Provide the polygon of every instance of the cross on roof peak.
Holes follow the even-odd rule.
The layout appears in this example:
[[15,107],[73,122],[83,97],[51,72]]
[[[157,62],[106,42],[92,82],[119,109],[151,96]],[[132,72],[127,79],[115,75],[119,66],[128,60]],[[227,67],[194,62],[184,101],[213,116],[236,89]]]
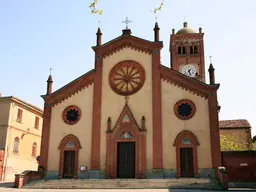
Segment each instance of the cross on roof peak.
[[212,56],[209,56],[210,60],[210,63],[212,63]]
[[127,95],[125,98],[126,103],[128,103],[129,97]]
[[127,16],[125,21],[123,21],[121,22],[126,24],[126,29],[128,29],[128,24],[133,22],[130,20],[129,21]]

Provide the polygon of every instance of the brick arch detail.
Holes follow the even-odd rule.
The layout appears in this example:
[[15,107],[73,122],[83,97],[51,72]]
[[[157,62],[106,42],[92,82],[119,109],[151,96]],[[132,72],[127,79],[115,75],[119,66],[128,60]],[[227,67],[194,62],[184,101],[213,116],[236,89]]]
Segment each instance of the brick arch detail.
[[[194,177],[198,177],[198,165],[197,150],[197,146],[199,146],[200,145],[198,141],[196,136],[190,131],[186,130],[185,130],[181,132],[180,132],[175,139],[173,146],[176,146],[176,177],[179,178],[181,177],[181,173],[180,156],[180,148],[192,148],[193,150],[193,161]],[[181,142],[183,138],[186,138],[190,140],[191,142],[191,144],[182,144]]]
[[[140,129],[133,116],[127,104],[126,104],[113,129],[106,132],[106,178],[116,179],[117,175],[117,152],[118,154],[117,147],[119,142],[135,142],[135,178],[140,179],[146,178],[146,130],[144,129]],[[133,135],[133,139],[129,139],[121,138],[121,136],[123,132],[129,132]],[[122,122],[122,118],[123,119],[125,115],[128,115],[130,122]]]
[[[64,160],[64,152],[67,151],[75,151],[75,161],[74,179],[77,179],[78,177],[78,164],[79,150],[81,147],[80,141],[79,140],[75,135],[71,134],[65,136],[61,141],[58,148],[60,151],[59,169],[58,179],[59,179],[63,178]],[[72,148],[67,148],[66,146],[68,142],[70,142],[71,141],[74,145],[74,147]]]

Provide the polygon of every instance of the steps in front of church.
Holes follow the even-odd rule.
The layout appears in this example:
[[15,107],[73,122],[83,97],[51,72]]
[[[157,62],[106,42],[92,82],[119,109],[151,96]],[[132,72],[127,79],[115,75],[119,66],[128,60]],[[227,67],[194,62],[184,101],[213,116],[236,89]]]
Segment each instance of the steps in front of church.
[[28,189],[116,189],[120,188],[139,189],[150,189],[154,188],[163,189],[171,188],[176,189],[221,189],[219,182],[208,179],[181,178],[183,179],[113,179],[91,180],[81,180],[77,179],[77,180],[72,179],[52,180],[46,180],[48,181],[43,180],[32,182],[22,187]]

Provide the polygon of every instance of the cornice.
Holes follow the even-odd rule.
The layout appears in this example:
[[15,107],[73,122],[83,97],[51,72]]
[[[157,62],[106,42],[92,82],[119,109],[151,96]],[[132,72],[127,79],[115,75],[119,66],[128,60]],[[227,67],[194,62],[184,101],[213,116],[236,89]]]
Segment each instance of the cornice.
[[83,89],[90,86],[93,83],[94,79],[94,70],[92,70],[87,73],[81,76],[70,83],[64,86],[51,94],[42,96],[46,103],[51,105],[54,106],[62,102],[70,97],[75,94],[79,92]]
[[192,92],[192,93],[205,98],[208,98],[209,94],[216,92],[219,87],[219,84],[211,85],[209,85],[198,80],[184,75],[176,71],[161,65],[160,69],[161,73],[161,79],[184,89],[188,91]]
[[162,49],[163,45],[163,44],[161,41],[157,42],[153,42],[142,39],[134,36],[128,35],[123,35],[111,41],[100,46],[96,46],[91,48],[99,55],[103,57],[107,57],[123,49],[128,47],[135,50],[143,52],[147,54],[152,54],[154,50],[158,50]]

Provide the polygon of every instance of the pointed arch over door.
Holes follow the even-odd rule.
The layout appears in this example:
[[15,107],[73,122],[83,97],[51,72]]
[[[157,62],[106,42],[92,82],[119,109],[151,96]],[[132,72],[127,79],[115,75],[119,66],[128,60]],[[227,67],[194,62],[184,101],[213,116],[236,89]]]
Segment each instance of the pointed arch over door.
[[59,173],[58,178],[60,179],[64,177],[74,178],[74,179],[78,178],[78,164],[79,150],[81,147],[79,139],[74,135],[70,134],[63,138],[59,145],[60,154],[59,167]]
[[174,142],[173,146],[176,146],[176,176],[177,178],[184,177],[198,177],[198,168],[197,151],[197,147],[199,143],[195,135],[191,132],[187,130],[184,130],[178,134]]
[[[113,179],[119,177],[128,176],[126,177],[145,178],[146,176],[146,136],[145,121],[145,117],[142,117],[141,129],[138,125],[127,103],[125,105],[113,129],[111,127],[111,118],[108,119],[108,127],[106,133],[106,178],[111,178]],[[124,175],[127,170],[130,170],[128,174]]]

